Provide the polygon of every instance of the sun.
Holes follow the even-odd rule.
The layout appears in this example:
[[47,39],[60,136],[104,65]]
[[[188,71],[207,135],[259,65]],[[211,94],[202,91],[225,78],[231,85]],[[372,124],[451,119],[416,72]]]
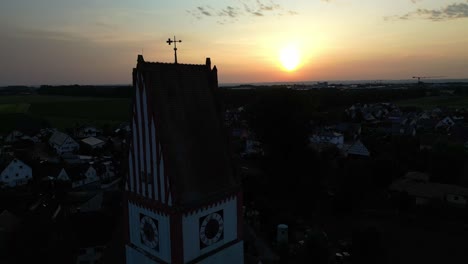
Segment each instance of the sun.
[[294,46],[287,46],[280,51],[280,56],[279,58],[281,63],[283,67],[286,71],[292,71],[296,69],[299,66],[300,62],[300,54],[298,49]]

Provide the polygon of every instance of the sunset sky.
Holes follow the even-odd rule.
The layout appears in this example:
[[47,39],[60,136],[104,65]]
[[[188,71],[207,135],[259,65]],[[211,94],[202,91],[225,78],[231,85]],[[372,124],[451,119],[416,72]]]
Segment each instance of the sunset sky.
[[[409,79],[413,76],[443,76],[447,78],[468,78],[468,0],[287,0],[176,0],[172,1],[154,0],[13,0],[0,3],[0,85],[83,84],[131,84],[131,70],[136,64],[137,55],[143,52],[146,61],[173,62],[173,49],[165,41],[174,35],[183,41],[178,47],[179,63],[203,64],[208,56],[218,68],[220,83],[249,83],[258,82]],[[296,61],[281,62],[297,55]]]

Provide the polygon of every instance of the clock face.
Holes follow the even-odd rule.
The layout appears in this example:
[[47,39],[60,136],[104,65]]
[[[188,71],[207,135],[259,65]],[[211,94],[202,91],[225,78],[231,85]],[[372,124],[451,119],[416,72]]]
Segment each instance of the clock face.
[[200,247],[203,248],[214,244],[223,239],[224,234],[224,230],[223,211],[222,210],[215,212],[200,218],[199,223],[200,221]]
[[140,214],[140,235],[141,243],[142,243],[146,246],[157,251],[159,250],[159,241],[158,222],[157,220],[143,214]]

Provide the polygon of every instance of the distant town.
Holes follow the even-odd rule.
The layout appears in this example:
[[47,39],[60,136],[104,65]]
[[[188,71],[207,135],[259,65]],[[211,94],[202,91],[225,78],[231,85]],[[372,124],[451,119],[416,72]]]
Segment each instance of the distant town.
[[[343,84],[321,82],[313,84],[269,85],[239,85],[220,88],[215,92],[221,104],[225,134],[237,174],[241,177],[243,195],[244,245],[246,263],[427,263],[429,258],[439,258],[442,263],[455,263],[468,241],[468,108],[468,83],[433,83],[429,81],[398,84],[375,83]],[[123,240],[122,202],[128,171],[128,156],[133,130],[131,123],[132,86],[44,86],[38,87],[17,86],[0,88],[0,115],[3,121],[0,128],[0,263],[11,263],[45,261],[49,263],[114,263],[125,258],[119,247]],[[430,241],[430,246],[413,247]],[[442,253],[426,254],[438,250]]]

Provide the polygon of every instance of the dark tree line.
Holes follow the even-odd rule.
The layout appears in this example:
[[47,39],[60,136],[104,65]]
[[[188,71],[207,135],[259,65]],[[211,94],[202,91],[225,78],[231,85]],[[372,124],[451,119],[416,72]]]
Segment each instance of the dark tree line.
[[130,98],[133,94],[133,87],[129,85],[130,86],[96,86],[78,85],[56,86],[43,85],[36,91],[42,95],[54,95],[77,96],[102,97]]

